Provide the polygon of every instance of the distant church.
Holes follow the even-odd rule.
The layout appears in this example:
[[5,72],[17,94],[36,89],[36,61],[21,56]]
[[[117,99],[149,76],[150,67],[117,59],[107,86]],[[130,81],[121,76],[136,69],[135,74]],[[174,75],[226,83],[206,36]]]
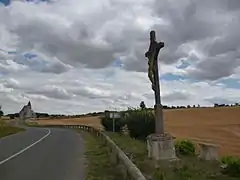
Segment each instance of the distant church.
[[24,121],[31,118],[35,118],[36,116],[33,110],[32,109],[31,102],[29,101],[27,105],[23,106],[23,107],[19,113],[19,119],[23,121]]

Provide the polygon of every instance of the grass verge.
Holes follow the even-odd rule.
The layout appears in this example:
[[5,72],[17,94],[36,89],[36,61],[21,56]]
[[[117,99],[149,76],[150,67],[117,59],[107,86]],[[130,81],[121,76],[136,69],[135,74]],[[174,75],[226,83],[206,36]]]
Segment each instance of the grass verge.
[[6,136],[17,133],[24,130],[24,128],[21,128],[8,125],[0,123],[0,138]]
[[233,178],[222,174],[218,162],[212,162],[200,160],[195,156],[187,157],[189,156],[179,157],[182,161],[179,161],[167,164],[160,165],[160,169],[155,169],[153,163],[147,156],[147,146],[145,142],[133,139],[128,136],[117,133],[107,132],[110,137],[127,155],[140,170],[144,175],[147,178],[154,180],[195,180],[236,180],[239,178]]
[[41,125],[36,122],[25,122],[23,123],[25,126],[32,127],[44,127],[44,125]]
[[85,143],[85,155],[86,159],[85,168],[85,180],[122,180],[122,176],[118,170],[116,169],[116,165],[113,163],[111,161],[107,146],[96,137],[87,132],[81,131],[81,134],[84,139]]

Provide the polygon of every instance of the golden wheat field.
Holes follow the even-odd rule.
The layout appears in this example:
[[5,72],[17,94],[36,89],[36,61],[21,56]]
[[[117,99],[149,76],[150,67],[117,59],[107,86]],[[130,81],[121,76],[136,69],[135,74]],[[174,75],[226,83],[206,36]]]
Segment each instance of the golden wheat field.
[[175,110],[165,111],[164,115],[166,131],[170,132],[178,138],[189,138],[196,141],[206,142],[213,143],[220,145],[220,155],[240,155],[240,108],[202,108],[179,110]]
[[[165,131],[169,132],[178,138],[186,138],[191,139],[198,142],[205,142],[214,143],[220,145],[220,155],[240,155],[240,108],[227,107],[229,108],[198,108],[174,110],[165,110],[164,115]],[[63,119],[49,120],[38,120],[39,124],[82,124],[96,127],[97,128],[101,128],[100,121],[98,117],[84,117],[82,118]]]
[[43,125],[65,125],[86,125],[94,127],[99,129],[103,129],[102,128],[99,117],[82,117],[80,118],[74,118],[58,119],[48,119],[46,118],[37,120],[38,124]]

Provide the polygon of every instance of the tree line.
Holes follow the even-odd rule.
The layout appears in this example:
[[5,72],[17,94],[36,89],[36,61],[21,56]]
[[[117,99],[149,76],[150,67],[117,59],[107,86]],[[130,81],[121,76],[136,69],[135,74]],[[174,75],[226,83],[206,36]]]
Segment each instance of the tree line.
[[[78,118],[82,117],[95,116],[99,116],[105,113],[103,112],[91,112],[93,113],[89,113],[78,115],[70,115],[56,114],[40,113],[34,113],[36,114],[36,118],[55,118],[53,119],[57,118],[59,119],[63,118],[61,119],[66,118]],[[19,113],[9,113],[11,114],[6,114],[6,116],[10,117],[10,119],[18,118],[19,117]],[[1,116],[1,110],[0,112],[0,118]],[[3,112],[2,115],[3,117]]]
[[[194,105],[190,106],[192,105],[182,106],[172,106],[162,105],[163,109],[176,109],[191,108],[200,108],[204,106],[200,106],[198,103],[198,105]],[[222,104],[214,103],[213,107],[239,107],[240,105],[239,103],[231,104]],[[152,108],[147,108],[144,102],[145,101],[141,101],[139,106],[141,107],[139,108],[145,109],[143,108],[150,109],[154,109]]]
[[[76,115],[70,115],[56,114],[52,114],[36,112],[36,118],[76,118],[92,116],[99,116],[104,115],[104,112],[93,112],[84,114]],[[163,109],[179,109],[194,108],[198,108],[203,107],[198,104],[199,105],[176,106],[172,106],[162,105]],[[222,104],[214,103],[213,107],[240,107],[240,105],[239,103],[231,104]],[[19,113],[10,113],[5,115],[11,118],[9,119],[13,119],[19,117]],[[144,101],[141,101],[139,106],[142,110],[143,109],[153,110],[153,108],[147,108]],[[0,107],[0,117],[4,115],[4,113],[1,108],[1,105]]]

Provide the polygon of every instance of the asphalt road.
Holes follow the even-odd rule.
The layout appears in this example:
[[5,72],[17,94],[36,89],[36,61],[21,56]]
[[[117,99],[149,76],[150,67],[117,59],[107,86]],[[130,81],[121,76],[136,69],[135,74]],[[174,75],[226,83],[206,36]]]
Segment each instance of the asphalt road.
[[83,141],[80,135],[73,131],[65,129],[45,128],[47,129],[35,128],[31,128],[23,132],[5,137],[0,139],[0,180],[84,180],[84,175],[83,170],[84,166],[83,145]]

